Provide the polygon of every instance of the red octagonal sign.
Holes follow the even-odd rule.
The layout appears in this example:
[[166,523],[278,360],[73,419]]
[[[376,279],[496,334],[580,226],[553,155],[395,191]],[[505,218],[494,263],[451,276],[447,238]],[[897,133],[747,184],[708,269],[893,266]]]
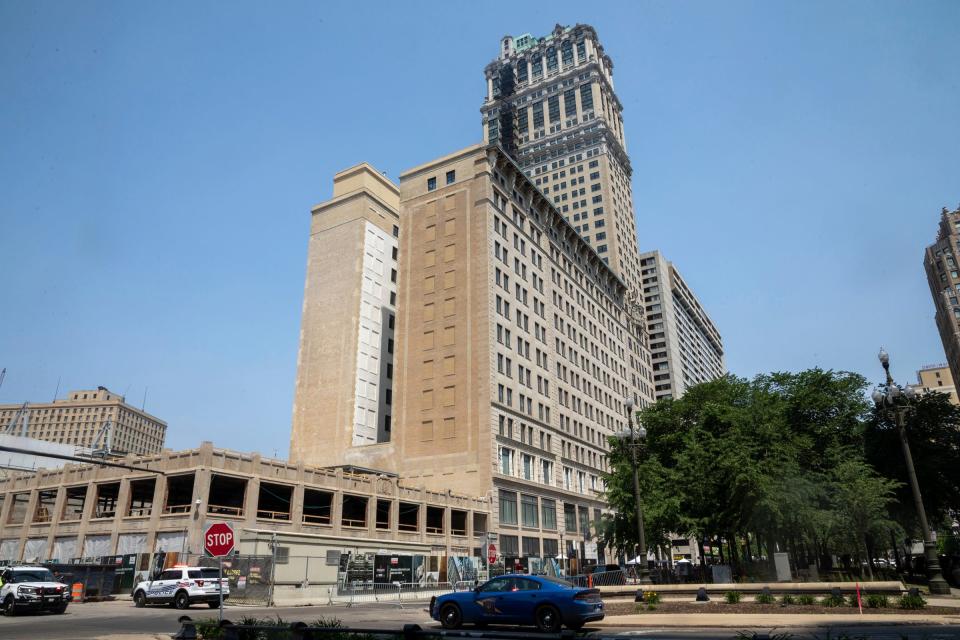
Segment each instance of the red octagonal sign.
[[234,532],[232,526],[226,523],[216,523],[209,526],[204,533],[204,549],[210,556],[217,557],[227,556],[234,549]]

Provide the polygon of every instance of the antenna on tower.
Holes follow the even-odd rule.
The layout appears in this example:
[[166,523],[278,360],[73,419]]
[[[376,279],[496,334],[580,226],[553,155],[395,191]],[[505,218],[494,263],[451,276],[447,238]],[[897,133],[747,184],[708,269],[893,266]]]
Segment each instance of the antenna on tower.
[[58,376],[58,381],[56,387],[55,393],[54,394],[53,401],[56,401],[58,393],[59,393],[59,389],[61,382],[61,376]]
[[142,402],[141,411],[145,411],[145,403],[147,395],[148,387],[145,387],[143,398]]
[[6,368],[3,368],[0,372],[0,387],[2,387],[2,384],[5,377],[6,372]]

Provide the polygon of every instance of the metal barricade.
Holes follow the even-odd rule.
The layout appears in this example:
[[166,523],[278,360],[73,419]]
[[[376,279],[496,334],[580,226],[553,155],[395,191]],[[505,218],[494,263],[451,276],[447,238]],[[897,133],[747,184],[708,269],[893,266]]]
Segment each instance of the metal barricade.
[[355,581],[351,584],[347,585],[345,590],[348,597],[346,606],[351,607],[363,604],[380,603],[393,604],[403,609],[401,599],[402,583],[375,583]]
[[411,583],[377,583],[354,581],[354,583],[339,585],[336,590],[336,596],[331,591],[330,600],[331,604],[344,604],[349,607],[357,606],[365,604],[380,604],[395,605],[403,609],[403,603],[420,602],[428,601],[431,597],[446,594],[454,590],[454,586],[447,582]]

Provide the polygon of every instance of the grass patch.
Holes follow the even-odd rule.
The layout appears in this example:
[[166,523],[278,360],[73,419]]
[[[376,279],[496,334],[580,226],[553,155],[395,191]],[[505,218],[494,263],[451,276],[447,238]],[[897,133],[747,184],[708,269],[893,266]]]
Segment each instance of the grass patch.
[[815,605],[818,602],[815,596],[811,594],[802,594],[797,597],[797,604],[807,606]]
[[797,600],[793,595],[789,594],[784,594],[781,598],[780,602],[784,605],[792,605],[796,604]]
[[774,604],[776,601],[775,597],[771,594],[767,593],[762,593],[756,596],[755,601],[759,604],[769,605],[770,604]]
[[742,593],[737,591],[729,591],[724,594],[725,601],[729,604],[736,604],[740,602],[742,598]]

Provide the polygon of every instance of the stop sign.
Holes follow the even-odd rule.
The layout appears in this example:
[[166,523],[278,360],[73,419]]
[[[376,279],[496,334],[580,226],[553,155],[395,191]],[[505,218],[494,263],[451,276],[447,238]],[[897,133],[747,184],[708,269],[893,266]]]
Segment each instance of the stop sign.
[[234,532],[232,526],[226,523],[214,523],[207,528],[204,534],[204,548],[207,553],[214,557],[220,557],[228,555],[234,549]]
[[491,564],[495,563],[497,558],[497,549],[495,544],[491,543],[488,547],[487,552],[488,550],[488,562]]

